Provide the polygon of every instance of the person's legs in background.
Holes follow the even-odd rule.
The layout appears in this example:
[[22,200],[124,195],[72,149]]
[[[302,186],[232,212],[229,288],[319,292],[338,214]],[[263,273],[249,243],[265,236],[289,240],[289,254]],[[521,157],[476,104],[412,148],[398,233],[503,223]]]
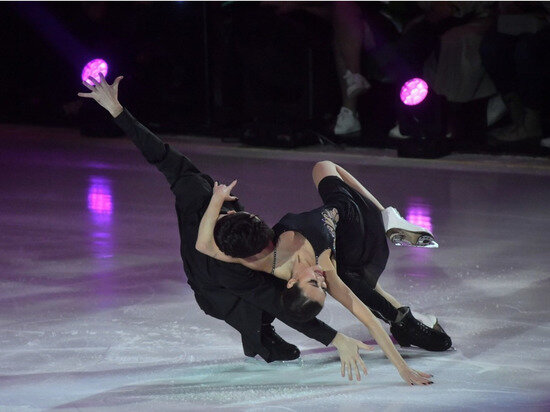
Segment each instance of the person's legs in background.
[[[372,57],[380,71],[384,75],[385,81],[392,83],[399,88],[408,80],[417,77],[423,78],[424,63],[431,54],[438,51],[440,35],[447,25],[443,24],[437,25],[423,20],[414,24],[395,41],[386,44],[378,48],[373,52]],[[420,106],[404,106],[396,94],[395,99],[395,105],[397,109],[397,126],[389,133],[393,136],[438,139],[445,135],[446,128],[443,116],[443,99],[432,91]]]
[[509,111],[512,125],[494,131],[491,137],[491,144],[496,145],[510,145],[523,144],[527,142],[538,143],[543,136],[541,113],[544,106],[544,98],[546,94],[549,66],[550,30],[547,28],[536,33],[517,36],[494,32],[489,34],[483,39],[480,50],[483,64],[501,95]]
[[523,123],[518,132],[521,138],[528,140],[532,140],[538,143],[543,138],[542,117],[542,113],[547,95],[550,66],[550,27],[533,34],[524,36],[518,41],[515,52],[515,56],[516,70],[518,74],[519,92],[525,107]]
[[337,73],[342,96],[342,106],[338,115],[334,131],[335,135],[347,135],[360,132],[361,126],[357,114],[357,105],[358,97],[370,88],[370,84],[360,73],[360,60],[363,44],[367,50],[374,47],[374,41],[372,33],[368,25],[364,22],[360,7],[354,2],[334,2],[332,9],[334,40],[333,44]]

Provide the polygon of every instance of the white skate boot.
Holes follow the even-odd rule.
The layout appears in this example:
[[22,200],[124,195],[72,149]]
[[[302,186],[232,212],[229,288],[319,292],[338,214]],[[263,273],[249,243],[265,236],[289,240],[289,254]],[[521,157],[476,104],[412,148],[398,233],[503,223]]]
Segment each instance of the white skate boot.
[[394,245],[399,246],[409,246],[431,248],[438,248],[438,245],[435,241],[432,233],[426,229],[420,226],[412,224],[403,218],[396,209],[392,207],[388,207],[381,212],[386,234]]

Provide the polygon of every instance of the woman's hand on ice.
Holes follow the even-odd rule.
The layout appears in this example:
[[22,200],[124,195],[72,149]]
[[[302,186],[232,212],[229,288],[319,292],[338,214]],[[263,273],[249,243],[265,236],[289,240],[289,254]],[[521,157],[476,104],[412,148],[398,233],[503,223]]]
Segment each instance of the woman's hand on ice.
[[78,97],[91,98],[93,99],[110,113],[113,117],[117,117],[123,110],[123,109],[118,100],[118,87],[120,82],[123,78],[123,76],[117,77],[111,85],[108,84],[101,72],[99,82],[90,76],[89,79],[94,85],[91,85],[84,81],[83,85],[91,91],[90,93],[78,93]]
[[399,370],[400,375],[407,384],[412,385],[426,385],[433,384],[432,379],[433,375],[415,370],[408,367]]
[[332,343],[337,348],[341,362],[341,376],[345,377],[347,373],[349,381],[353,380],[353,373],[354,369],[357,381],[361,381],[361,375],[360,370],[362,370],[365,376],[367,373],[367,369],[359,353],[360,348],[361,349],[372,351],[374,347],[367,345],[360,341],[349,337],[338,332]]
[[238,200],[238,198],[230,194],[232,189],[234,188],[237,183],[237,180],[234,180],[232,183],[227,186],[222,184],[221,185],[217,182],[214,183],[213,194],[212,196],[215,197],[223,202],[224,201],[233,201]]

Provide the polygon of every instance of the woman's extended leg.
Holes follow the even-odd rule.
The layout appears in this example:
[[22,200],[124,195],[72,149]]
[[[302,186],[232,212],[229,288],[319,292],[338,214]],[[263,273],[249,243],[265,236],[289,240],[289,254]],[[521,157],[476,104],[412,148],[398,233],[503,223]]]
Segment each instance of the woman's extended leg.
[[375,290],[381,295],[397,309],[403,306],[402,304],[397,301],[397,299],[387,292],[381,288],[381,287],[378,282],[375,288]]
[[350,186],[357,190],[362,195],[376,205],[376,206],[381,212],[385,209],[378,200],[356,179],[342,167],[330,161],[322,161],[317,163],[316,163],[312,171],[313,177],[316,187],[318,187],[319,183],[324,177],[331,176],[336,176],[340,178]]
[[[388,256],[388,249],[384,234],[386,230],[382,223],[382,215],[385,211],[379,201],[346,170],[330,161],[324,161],[316,164],[313,170],[313,179],[325,204],[341,205],[343,213],[337,227],[337,256],[339,277],[373,313],[390,324],[392,333],[398,342],[403,346],[415,345],[428,350],[446,350],[452,345],[451,340],[444,332],[430,327],[413,316],[409,307],[404,306],[394,297],[378,285],[378,277],[385,267]],[[357,207],[347,207],[348,203],[355,203]],[[325,177],[333,177],[332,179],[321,182]],[[358,225],[359,221],[367,223]],[[352,194],[350,187],[356,192]],[[357,220],[357,212],[361,215]],[[361,195],[365,199],[358,199]],[[430,326],[436,325],[432,321]]]
[[395,208],[391,207],[384,208],[380,202],[354,177],[342,167],[330,161],[322,161],[315,164],[312,174],[316,187],[318,187],[320,181],[327,176],[337,176],[376,206],[381,212],[384,224],[385,233],[396,246],[412,246],[432,248],[436,248],[439,246],[435,241],[432,233],[428,230],[420,226],[412,224],[400,216]]

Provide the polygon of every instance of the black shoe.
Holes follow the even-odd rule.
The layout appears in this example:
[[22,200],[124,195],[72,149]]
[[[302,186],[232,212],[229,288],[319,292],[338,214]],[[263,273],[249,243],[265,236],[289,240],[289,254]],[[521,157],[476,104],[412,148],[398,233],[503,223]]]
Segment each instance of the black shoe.
[[428,327],[413,317],[412,313],[408,307],[402,307],[398,309],[402,317],[399,322],[392,322],[390,329],[393,336],[402,347],[408,347],[412,345],[431,351],[444,351],[450,348],[452,344],[451,338],[445,333],[440,326],[436,329]]
[[[262,343],[270,352],[269,358],[265,361],[269,362],[278,361],[287,361],[294,360],[300,357],[300,350],[294,345],[290,344],[280,337],[275,331],[274,327],[270,324],[268,325],[262,325],[261,338]],[[255,356],[255,354],[245,349],[245,356]]]

